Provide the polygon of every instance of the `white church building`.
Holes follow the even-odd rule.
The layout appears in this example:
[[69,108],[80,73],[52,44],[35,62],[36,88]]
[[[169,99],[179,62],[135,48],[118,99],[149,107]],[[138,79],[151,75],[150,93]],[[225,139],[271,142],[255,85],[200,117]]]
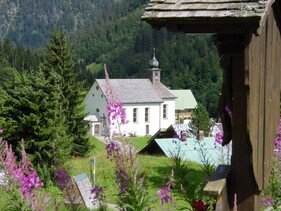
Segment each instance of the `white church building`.
[[[158,68],[159,64],[155,57],[155,52],[151,61],[150,59],[150,79],[110,79],[110,83],[123,105],[128,122],[122,130],[123,135],[132,135],[136,136],[153,135],[161,128],[168,128],[170,125],[175,123],[175,96],[166,86],[161,83],[161,70]],[[85,120],[89,121],[90,127],[90,135],[104,135],[108,131],[107,114],[106,83],[106,79],[96,79],[94,83],[88,92],[84,100],[86,109],[86,115]]]

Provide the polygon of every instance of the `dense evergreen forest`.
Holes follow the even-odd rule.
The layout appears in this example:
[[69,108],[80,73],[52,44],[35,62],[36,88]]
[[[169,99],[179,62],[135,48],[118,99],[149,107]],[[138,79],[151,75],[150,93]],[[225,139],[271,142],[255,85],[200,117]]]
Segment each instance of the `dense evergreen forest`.
[[[37,1],[23,0],[5,0],[0,2],[0,38],[2,39],[0,51],[1,55],[0,73],[11,67],[20,70],[36,69],[36,65],[43,57],[42,50],[50,38],[50,34],[55,26],[63,26],[66,34],[69,38],[75,63],[74,69],[78,75],[78,79],[85,82],[84,87],[86,91],[95,79],[104,77],[101,64],[106,63],[111,78],[139,78],[147,77],[148,62],[152,56],[152,49],[156,47],[156,56],[162,70],[162,82],[172,89],[191,89],[198,101],[204,105],[212,117],[216,117],[216,105],[220,90],[222,75],[219,65],[217,52],[209,35],[190,35],[168,32],[164,29],[154,30],[145,22],[141,21],[141,17],[148,0],[86,0],[82,1],[76,0]],[[27,57],[25,61],[20,63],[21,57]],[[16,54],[14,52],[22,52],[22,55]],[[11,48],[14,53],[8,52]],[[5,45],[11,45],[7,49]]]

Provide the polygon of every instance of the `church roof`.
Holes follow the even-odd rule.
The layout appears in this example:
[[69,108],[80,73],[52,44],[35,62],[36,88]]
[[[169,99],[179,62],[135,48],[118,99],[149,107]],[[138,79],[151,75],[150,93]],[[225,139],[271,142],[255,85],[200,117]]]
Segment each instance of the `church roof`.
[[[121,103],[162,103],[164,99],[175,99],[175,97],[170,91],[170,90],[161,83],[153,84],[152,83],[149,79],[110,79],[110,83],[120,99]],[[96,81],[100,87],[103,93],[106,93],[106,86],[105,79],[96,79]]]

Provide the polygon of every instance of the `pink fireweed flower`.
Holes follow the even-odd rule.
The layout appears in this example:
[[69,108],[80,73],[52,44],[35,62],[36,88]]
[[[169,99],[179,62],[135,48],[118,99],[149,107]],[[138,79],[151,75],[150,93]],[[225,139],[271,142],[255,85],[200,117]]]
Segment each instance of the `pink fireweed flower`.
[[119,126],[119,124],[125,124],[129,121],[126,120],[126,114],[124,110],[123,105],[121,102],[111,103],[112,102],[107,102],[107,103],[108,121],[110,125],[114,124],[114,122],[117,122]]
[[21,188],[21,192],[23,196],[28,196],[32,194],[34,190],[35,190],[39,187],[42,187],[43,185],[42,181],[41,183],[39,177],[35,171],[34,170],[30,170],[30,173],[27,175],[22,175],[21,180],[22,185]]
[[110,143],[106,145],[107,157],[110,157],[115,154],[118,154],[120,151],[121,150],[117,142],[111,141]]
[[278,131],[275,138],[274,143],[274,149],[275,155],[278,160],[281,160],[281,115],[280,117],[279,129]]
[[22,159],[18,166],[16,159],[16,158],[12,150],[11,145],[10,148],[6,142],[6,145],[4,151],[4,156],[3,158],[5,167],[7,172],[7,176],[11,178],[16,185],[20,187],[20,189],[22,196],[27,197],[33,194],[33,191],[37,189],[38,187],[42,187],[44,183],[40,182],[40,181],[36,171],[30,166],[32,166],[29,159],[28,158],[24,149],[23,142],[22,145]]
[[98,186],[99,187],[95,187],[91,189],[91,193],[95,195],[94,196],[93,199],[92,204],[95,205],[98,203],[99,198],[100,198],[103,191],[103,188]]
[[278,131],[274,141],[274,149],[280,151],[281,149],[281,115],[280,117],[279,130]]
[[32,167],[32,165],[25,151],[23,140],[22,143],[22,160],[21,160],[19,168],[20,168],[22,173],[19,178],[21,182],[21,191],[24,196],[27,196],[33,193],[33,191],[37,189],[39,187],[43,187],[43,183],[41,182],[37,173]]
[[5,144],[4,154],[3,152],[4,165],[6,168],[6,170],[9,177],[10,175],[13,179],[17,179],[21,173],[21,172],[17,164],[15,155],[14,154],[12,150],[11,145],[9,148],[7,141]]
[[106,67],[105,63],[104,65],[105,76],[106,86],[106,90],[107,106],[107,110],[109,129],[110,134],[113,134],[114,130],[119,130],[120,133],[120,126],[125,124],[129,122],[126,119],[126,114],[121,101],[120,100],[118,95],[111,85],[110,80]]
[[160,197],[160,201],[159,202],[160,204],[169,203],[174,203],[172,196],[170,192],[170,187],[166,186],[167,187],[164,187],[161,189],[157,191],[157,193]]
[[157,191],[157,193],[160,197],[160,201],[159,202],[160,204],[169,203],[174,203],[170,190],[171,185],[173,188],[175,185],[174,175],[174,171],[172,169],[171,176],[169,179],[169,180],[164,187]]
[[213,147],[217,148],[220,147],[223,141],[223,133],[221,132],[219,132],[215,134],[215,140],[214,144],[215,146]]
[[263,202],[264,206],[270,206],[274,204],[275,204],[277,203],[273,200],[275,199],[270,199],[266,197],[263,197],[262,200],[262,204]]
[[57,169],[55,170],[54,171],[54,179],[57,185],[62,189],[66,188],[67,187],[71,184],[71,177],[70,177],[65,169]]

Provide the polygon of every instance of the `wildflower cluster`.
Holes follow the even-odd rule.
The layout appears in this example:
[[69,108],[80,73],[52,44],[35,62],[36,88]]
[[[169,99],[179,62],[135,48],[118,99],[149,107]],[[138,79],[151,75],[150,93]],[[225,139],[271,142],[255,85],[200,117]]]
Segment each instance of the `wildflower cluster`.
[[22,142],[22,159],[19,165],[17,164],[16,159],[12,150],[11,145],[9,148],[7,142],[4,151],[5,155],[3,159],[7,171],[7,175],[11,177],[20,187],[21,193],[24,197],[26,197],[33,194],[34,190],[35,190],[39,187],[43,187],[43,183],[41,182],[40,181],[36,171],[31,167],[31,165],[30,161],[27,156]]
[[219,143],[220,146],[221,145],[223,141],[223,133],[221,132],[219,132],[215,134],[215,149]]
[[107,156],[108,158],[112,156],[114,155],[112,154],[117,154],[121,151],[120,147],[117,142],[112,141],[106,145]]
[[266,197],[262,197],[262,202],[264,205],[265,206],[270,206],[275,204],[276,203],[274,199],[270,199]]
[[62,189],[66,188],[66,186],[67,188],[70,182],[71,184],[71,177],[70,177],[65,169],[57,169],[55,170],[54,171],[54,179],[57,185]]
[[[119,206],[127,210],[144,210],[148,207],[149,197],[146,190],[144,183],[144,178],[140,174],[139,169],[140,171],[140,164],[139,164],[135,153],[130,146],[123,145],[122,150],[117,143],[112,141],[106,146],[107,152],[107,156],[111,158],[115,163],[115,175],[116,181],[119,185]],[[100,191],[97,188],[95,191],[96,192]]]
[[[94,198],[93,196],[94,200],[97,200],[100,196],[103,191],[103,188],[98,186],[99,187],[94,187],[91,191],[92,194],[94,194]],[[93,204],[97,203],[95,202],[97,201],[93,201]]]
[[280,118],[279,129],[277,133],[276,137],[274,141],[274,149],[277,155],[281,158],[281,116]]
[[279,209],[281,204],[281,153],[281,115],[280,118],[279,129],[278,131],[275,138],[274,143],[274,155],[270,178],[269,181],[269,187],[263,191],[262,203],[267,207],[268,206],[272,207],[275,209]]
[[105,196],[103,192],[103,188],[101,186],[97,186],[93,188],[92,187],[91,194],[95,195],[94,196],[93,199],[92,204],[96,206],[97,205],[98,205],[98,209],[96,210],[103,211],[107,210],[107,206],[105,202],[104,204],[105,198]]
[[231,145],[230,143],[226,145],[225,144],[225,149],[224,151],[223,142],[223,132],[217,132],[215,135],[215,137],[214,148],[218,150],[220,154],[219,155],[219,163],[222,164],[230,164],[230,157],[231,149]]
[[119,125],[120,124],[126,123],[126,114],[123,108],[123,104],[120,102],[108,102],[107,105],[107,111],[110,115],[108,116],[109,124],[114,125],[116,121]]
[[66,169],[65,170],[62,166],[59,168],[54,170],[54,181],[60,189],[63,194],[64,199],[67,203],[65,204],[67,208],[67,210],[74,211],[82,209],[84,205],[81,203],[80,203],[82,199],[81,200],[80,194],[78,191],[78,189],[76,189],[74,184]]
[[121,125],[128,123],[127,119],[126,118],[126,114],[122,103],[119,98],[117,94],[114,90],[110,82],[109,76],[106,67],[106,65],[104,65],[105,76],[106,82],[106,86],[107,106],[107,111],[109,128],[110,137],[116,131],[118,131],[121,135]]
[[[40,210],[44,210],[43,206],[47,208],[50,198],[42,193],[42,188],[39,192],[35,191],[40,189],[39,188],[43,187],[43,183],[41,182],[37,173],[32,167],[32,165],[25,151],[24,147],[24,143],[21,144],[22,148],[21,150],[22,154],[21,161],[18,163],[11,146],[8,146],[7,142],[1,138],[1,153],[0,160],[4,168],[4,173],[5,177],[4,184],[6,188],[5,190],[9,195],[12,202],[12,206],[17,209],[23,210],[24,209]],[[44,201],[46,203],[39,203],[39,201]],[[2,129],[0,132],[3,133]],[[40,195],[40,200],[38,198]]]
[[[106,78],[106,86],[107,90],[106,92],[108,117],[109,133],[110,140],[106,147],[107,157],[112,159],[115,163],[115,172],[116,182],[120,185],[119,196],[119,204],[121,208],[128,211],[133,210],[144,210],[148,209],[149,197],[146,189],[144,183],[144,178],[140,174],[140,165],[137,161],[136,153],[133,149],[130,144],[125,144],[122,140],[117,142],[112,140],[112,136],[115,131],[119,129],[119,134],[123,135],[122,134],[121,127],[128,122],[126,119],[126,114],[123,108],[123,105],[118,97],[117,93],[115,93],[110,81],[106,68],[104,65],[105,74]],[[94,189],[93,191],[99,194],[101,189]]]
[[170,179],[169,180],[165,185],[164,187],[157,191],[157,193],[160,197],[160,201],[158,202],[162,205],[167,204],[173,204],[174,202],[174,200],[173,199],[170,190],[171,192],[171,187],[174,187],[175,186],[174,175],[174,171],[172,170]]
[[160,204],[169,203],[174,203],[172,196],[170,192],[170,187],[168,186],[166,186],[161,189],[157,191],[157,193],[160,197]]

